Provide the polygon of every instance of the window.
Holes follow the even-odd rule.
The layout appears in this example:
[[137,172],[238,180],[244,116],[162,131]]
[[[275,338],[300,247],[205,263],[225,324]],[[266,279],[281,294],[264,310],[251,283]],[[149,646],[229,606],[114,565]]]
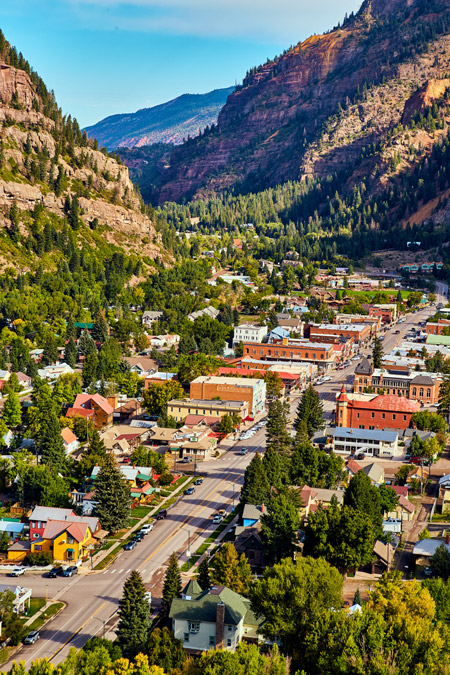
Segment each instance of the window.
[[72,546],[75,542],[74,538],[70,536],[67,536],[67,544],[72,544]]
[[189,628],[190,633],[197,633],[199,632],[200,624],[199,622],[190,622],[192,621],[188,622]]
[[215,646],[215,636],[213,635],[214,636],[209,636],[209,646]]
[[37,539],[37,537],[38,539],[40,535],[38,533],[34,533],[33,536],[33,538]]
[[429,389],[427,389],[427,393],[426,394],[427,398],[430,398],[431,396],[431,390]]
[[371,415],[372,420],[375,416],[375,414],[373,411],[371,414]]
[[368,429],[370,430],[374,430],[375,427],[373,425],[369,425]]
[[403,420],[406,421],[407,421],[407,415],[403,415]]
[[305,358],[309,358],[309,355],[306,351],[305,356]]
[[396,418],[396,414],[393,414],[392,416],[392,420],[395,420]]
[[185,642],[189,642],[189,633],[184,633],[184,637],[183,641]]
[[356,416],[358,420],[360,416],[360,413],[357,413]]
[[228,628],[228,632],[232,631],[233,627],[230,625],[228,625],[227,630]]
[[364,425],[359,425],[360,430],[361,429],[364,429],[365,428]]
[[324,359],[324,355],[322,353],[321,355],[321,359],[323,360]]
[[383,418],[381,419],[385,419],[386,416],[385,413],[382,413],[381,417]]
[[414,387],[412,391],[412,395],[415,397],[417,394],[417,389]]
[[316,353],[313,353],[312,358],[315,359],[316,359]]
[[424,392],[423,388],[420,388],[419,395],[420,399],[421,398],[424,396]]
[[231,638],[227,638],[227,647],[231,647],[232,646],[232,642]]
[[37,545],[34,547],[34,551],[38,552],[42,551],[42,545]]

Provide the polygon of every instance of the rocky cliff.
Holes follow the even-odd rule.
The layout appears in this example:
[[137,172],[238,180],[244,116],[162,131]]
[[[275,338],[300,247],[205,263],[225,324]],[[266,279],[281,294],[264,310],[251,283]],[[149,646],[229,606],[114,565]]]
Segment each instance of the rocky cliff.
[[[24,60],[1,36],[0,43],[0,210],[2,227],[0,249],[2,265],[10,263],[21,247],[28,267],[30,256],[24,242],[29,233],[31,215],[37,207],[54,218],[55,227],[64,227],[64,222],[71,219],[78,237],[88,241],[92,246],[108,244],[120,246],[125,252],[147,257],[148,261],[163,255],[153,224],[145,214],[141,200],[129,178],[128,169],[115,158],[98,150],[97,145],[81,133],[75,120],[63,117],[55,102],[43,83]],[[16,251],[7,239],[11,226],[11,208],[19,213],[19,230],[23,240],[14,242]]]
[[220,111],[234,87],[216,90],[203,94],[185,94],[161,105],[143,109],[131,114],[121,114],[108,117],[94,125],[86,128],[88,135],[98,140],[99,144],[109,149],[141,147],[157,143],[179,144],[188,138],[196,136],[207,127],[216,123]]
[[[300,180],[309,175],[327,175],[331,172],[371,170],[387,159],[379,156],[367,161],[367,147],[386,142],[395,128],[414,114],[415,108],[423,110],[434,96],[426,82],[438,82],[450,72],[450,51],[448,41],[450,30],[450,0],[365,0],[359,13],[325,35],[314,36],[260,67],[250,71],[240,87],[230,96],[219,116],[216,128],[174,149],[169,160],[160,165],[155,181],[154,197],[160,202],[207,196],[228,189],[244,191],[257,190],[292,179]],[[444,83],[432,86],[441,96]]]

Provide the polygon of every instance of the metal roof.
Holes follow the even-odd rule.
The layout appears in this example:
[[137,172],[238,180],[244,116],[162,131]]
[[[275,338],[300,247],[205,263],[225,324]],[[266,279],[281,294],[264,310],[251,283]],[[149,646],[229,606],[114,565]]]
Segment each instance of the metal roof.
[[348,440],[353,440],[357,441],[362,440],[377,440],[392,443],[396,441],[398,437],[398,433],[396,431],[386,430],[375,430],[353,428],[336,427],[333,431],[333,438],[342,437]]

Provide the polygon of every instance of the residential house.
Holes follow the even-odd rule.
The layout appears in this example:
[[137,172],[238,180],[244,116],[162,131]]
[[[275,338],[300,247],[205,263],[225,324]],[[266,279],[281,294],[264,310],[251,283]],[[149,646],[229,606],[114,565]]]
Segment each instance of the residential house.
[[280,326],[273,328],[268,335],[268,344],[275,344],[281,342],[284,340],[289,340],[290,336],[290,330]]
[[[19,372],[16,373],[18,379],[19,385],[20,385],[26,389],[30,388],[32,384],[32,382],[31,377],[19,371]],[[1,379],[1,374],[0,377]]]
[[298,317],[294,317],[283,315],[277,315],[278,322],[278,326],[288,331],[289,335],[294,334],[299,337],[303,337],[304,333],[304,324]]
[[43,537],[46,525],[51,520],[57,521],[73,522],[77,523],[81,522],[85,522],[89,525],[91,532],[95,535],[102,529],[98,517],[93,517],[86,518],[76,515],[72,509],[69,509],[53,507],[35,506],[29,518],[30,534],[30,540],[37,540]]
[[262,515],[264,514],[265,510],[264,503],[260,506],[255,505],[251,504],[245,504],[242,513],[242,521],[245,528],[254,526],[259,522]]
[[220,312],[221,311],[211,306],[210,306],[200,310],[196,311],[188,315],[187,317],[190,321],[194,322],[198,318],[205,316],[214,319],[216,319]]
[[17,519],[8,519],[2,518],[0,521],[0,535],[6,532],[11,540],[11,541],[15,541],[19,539],[23,534],[25,525]]
[[210,649],[224,649],[233,653],[242,640],[258,642],[260,629],[263,619],[257,619],[251,609],[249,600],[223,586],[213,586],[209,589],[203,591],[196,581],[190,581],[183,591],[182,597],[173,599],[169,615],[172,625],[174,637],[182,641],[183,647],[188,653],[199,654]]
[[94,548],[96,542],[88,522],[80,517],[79,522],[73,522],[66,520],[56,520],[48,519],[41,538],[31,540],[31,553],[47,552],[51,553],[55,561],[76,563],[82,560],[89,550]]
[[168,349],[172,347],[172,346],[176,347],[180,340],[180,336],[176,334],[168,334],[155,336],[150,337],[149,341],[152,348],[161,349]]
[[[153,469],[150,467],[144,467],[120,465],[119,467],[120,471],[130,487],[130,492],[135,504],[144,504],[152,500],[155,488],[149,483],[153,476]],[[95,481],[101,469],[99,466],[95,466],[91,473],[88,484],[90,486],[95,486]]]
[[61,436],[63,440],[66,455],[72,454],[74,452],[79,448],[80,444],[76,436],[73,432],[69,427],[64,427],[61,431]]
[[301,488],[295,488],[300,494],[302,506],[300,510],[300,515],[302,520],[307,520],[309,513],[317,511],[319,505],[326,508],[330,505],[333,498],[337,501],[338,505],[342,505],[344,496],[344,491],[340,490],[336,490],[319,488],[312,488],[305,485]]
[[391,430],[384,430],[374,429],[374,430],[355,428],[336,427],[333,431],[333,451],[337,454],[348,454],[353,455],[359,453],[363,453],[370,456],[379,457],[391,458],[403,455],[403,451],[398,445],[398,432]]
[[71,374],[75,371],[69,365],[63,362],[64,363],[59,363],[45,366],[44,368],[38,369],[38,376],[42,379],[55,380],[62,375]]
[[74,417],[78,416],[85,417],[92,420],[96,429],[99,430],[112,425],[114,408],[108,400],[99,394],[78,394],[72,407],[67,410],[67,417]]
[[264,546],[260,534],[261,526],[259,522],[253,527],[236,526],[235,531],[235,536],[234,545],[238,555],[244,554],[252,568],[261,568],[265,566]]
[[336,425],[343,428],[376,429],[407,429],[410,425],[412,415],[420,410],[420,403],[399,396],[385,395],[347,393],[343,384],[341,392],[337,398],[336,405]]
[[13,602],[13,608],[15,613],[20,614],[25,613],[30,606],[30,602],[32,594],[32,589],[23,587],[18,585],[14,585],[0,584],[0,593],[11,592],[15,596]]
[[268,332],[267,326],[260,326],[253,324],[246,323],[235,327],[234,329],[233,346],[235,346],[240,343],[247,342],[262,342],[266,336]]
[[118,406],[114,409],[113,416],[114,421],[118,421],[122,423],[130,421],[135,417],[142,414],[143,410],[142,403],[138,400],[133,398],[126,401],[121,401]]
[[398,503],[393,510],[387,513],[387,518],[394,520],[400,520],[401,522],[408,521],[408,522],[413,520],[415,509],[414,505],[407,499],[404,495],[400,494],[398,499]]
[[154,375],[158,372],[158,362],[151,358],[144,356],[136,356],[134,357],[125,357],[125,361],[129,364],[131,372],[135,372],[141,377],[150,377]]
[[211,431],[208,426],[202,428],[196,427],[190,428],[185,425],[177,430],[169,444],[169,450],[171,454],[177,454],[179,460],[186,456],[192,456],[197,460],[205,459],[215,451],[220,435]]
[[151,329],[155,323],[162,320],[163,316],[163,311],[149,311],[147,310],[143,312],[142,320],[142,324],[146,326],[147,328]]
[[351,480],[357,473],[362,470],[362,466],[352,459],[349,459],[346,464],[345,466],[345,470]]
[[385,482],[384,468],[380,464],[374,463],[364,466],[363,469],[364,473],[368,476],[371,481],[372,485],[378,487]]

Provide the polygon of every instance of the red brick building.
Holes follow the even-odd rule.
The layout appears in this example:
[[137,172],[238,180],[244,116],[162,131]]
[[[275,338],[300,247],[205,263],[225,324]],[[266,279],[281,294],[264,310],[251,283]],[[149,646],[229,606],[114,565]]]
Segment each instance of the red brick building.
[[439,319],[437,322],[430,322],[426,324],[426,334],[440,335],[444,335],[444,330],[446,327],[450,334],[450,320]]
[[338,341],[343,338],[348,340],[353,339],[354,343],[362,344],[370,340],[371,334],[371,327],[367,324],[355,324],[349,323],[347,324],[331,324],[311,325],[309,328],[309,336],[311,341],[321,342],[324,341]]
[[323,371],[329,368],[336,362],[336,357],[331,345],[327,344],[321,344],[298,340],[283,339],[281,343],[243,343],[243,357],[247,356],[256,359],[274,361],[291,361],[296,362],[300,361],[313,362]]
[[347,394],[344,384],[336,403],[336,426],[342,427],[368,429],[407,429],[410,425],[412,415],[420,410],[421,406],[419,402],[410,400],[400,396],[365,394]]

